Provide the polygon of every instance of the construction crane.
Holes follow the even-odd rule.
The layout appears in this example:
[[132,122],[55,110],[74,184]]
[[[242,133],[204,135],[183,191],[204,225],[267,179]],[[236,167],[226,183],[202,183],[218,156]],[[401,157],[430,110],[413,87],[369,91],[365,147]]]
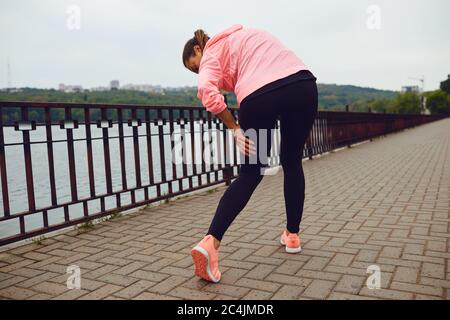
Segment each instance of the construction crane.
[[421,92],[422,93],[420,97],[421,103],[420,101],[421,113],[423,114],[427,112],[426,103],[426,97],[422,94],[424,93],[425,77],[423,74],[421,78],[413,77],[409,77],[409,79],[416,80],[416,81],[420,81],[422,85]]
[[419,81],[422,83],[422,92],[424,92],[425,78],[423,74],[421,78],[413,77],[409,77],[409,79]]

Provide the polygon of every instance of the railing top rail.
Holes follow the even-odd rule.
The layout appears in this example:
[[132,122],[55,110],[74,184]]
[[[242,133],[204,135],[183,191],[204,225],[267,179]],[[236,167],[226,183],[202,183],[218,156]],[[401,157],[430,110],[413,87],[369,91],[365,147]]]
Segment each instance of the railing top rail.
[[[70,109],[81,108],[106,109],[116,109],[120,108],[127,109],[177,109],[192,110],[207,111],[203,106],[175,105],[159,105],[137,104],[111,103],[101,103],[57,102],[46,102],[24,101],[0,101],[0,108],[12,108],[16,107],[19,108],[23,107],[32,108],[72,108]],[[377,112],[351,111],[341,110],[320,110],[319,112],[325,112],[329,115],[345,115],[352,114],[352,116],[359,115],[367,115],[369,114],[375,116],[391,115],[398,116],[438,116],[436,115],[414,114],[404,114]],[[238,107],[227,107],[230,109],[235,111],[240,109]]]
[[[110,109],[114,108],[135,109],[169,109],[167,108],[182,109],[204,110],[206,109],[201,106],[175,105],[156,105],[134,104],[110,103],[83,103],[61,102],[41,102],[19,101],[0,101],[0,108],[5,107],[18,107],[51,108],[86,108],[86,107],[102,109],[105,108]],[[230,109],[236,109],[234,106]]]

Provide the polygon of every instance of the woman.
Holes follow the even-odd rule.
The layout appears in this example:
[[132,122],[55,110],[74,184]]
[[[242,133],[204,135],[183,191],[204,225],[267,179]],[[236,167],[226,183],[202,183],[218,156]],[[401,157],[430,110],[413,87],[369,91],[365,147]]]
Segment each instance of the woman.
[[[233,135],[242,157],[239,174],[222,196],[207,234],[191,251],[197,276],[212,282],[219,282],[221,275],[218,263],[220,242],[225,232],[250,199],[253,192],[263,178],[263,170],[270,152],[272,132],[278,117],[280,118],[281,143],[280,158],[284,174],[284,193],[287,221],[287,225],[280,238],[280,242],[288,253],[297,253],[302,250],[299,235],[304,202],[305,182],[302,165],[303,148],[317,114],[318,98],[316,78],[299,58],[275,37],[264,30],[245,27],[240,24],[236,24],[210,38],[201,28],[195,32],[194,37],[185,44],[182,58],[185,67],[198,74],[198,97],[206,109],[222,120]],[[239,125],[228,110],[220,90],[235,92],[239,106]],[[257,140],[266,143],[266,149],[256,162],[249,163],[249,157],[256,154]],[[256,132],[256,139],[251,139],[243,134],[250,129]]]

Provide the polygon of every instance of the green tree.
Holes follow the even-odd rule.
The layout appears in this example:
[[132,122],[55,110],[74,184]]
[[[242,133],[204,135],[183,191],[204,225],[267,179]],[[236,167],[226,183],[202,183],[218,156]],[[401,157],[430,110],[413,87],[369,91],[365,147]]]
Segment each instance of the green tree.
[[440,89],[448,94],[450,94],[450,74],[448,78],[448,79],[440,83]]
[[437,90],[427,94],[427,106],[431,113],[434,114],[446,115],[450,115],[450,95],[445,92],[441,90]]
[[383,99],[378,99],[371,101],[368,105],[374,112],[381,113],[385,112],[388,113],[392,113],[394,109],[394,106],[395,100],[386,98],[381,98]]
[[407,92],[398,95],[394,103],[393,109],[394,113],[407,114],[420,114],[421,110],[421,101],[420,97],[417,93],[413,92]]

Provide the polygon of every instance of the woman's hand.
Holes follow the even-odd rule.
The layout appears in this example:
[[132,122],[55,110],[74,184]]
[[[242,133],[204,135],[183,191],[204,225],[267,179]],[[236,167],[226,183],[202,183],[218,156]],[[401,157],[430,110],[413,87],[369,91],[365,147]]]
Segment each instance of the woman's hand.
[[234,138],[236,142],[241,153],[242,153],[247,156],[251,154],[255,155],[256,154],[256,150],[254,142],[252,140],[245,136],[243,131],[240,127],[236,127],[238,128],[232,129],[233,135]]
[[222,120],[227,128],[232,131],[233,136],[238,146],[241,153],[248,156],[251,154],[256,154],[256,150],[254,142],[249,138],[244,136],[244,133],[240,126],[236,121],[230,111],[226,108],[215,116]]

